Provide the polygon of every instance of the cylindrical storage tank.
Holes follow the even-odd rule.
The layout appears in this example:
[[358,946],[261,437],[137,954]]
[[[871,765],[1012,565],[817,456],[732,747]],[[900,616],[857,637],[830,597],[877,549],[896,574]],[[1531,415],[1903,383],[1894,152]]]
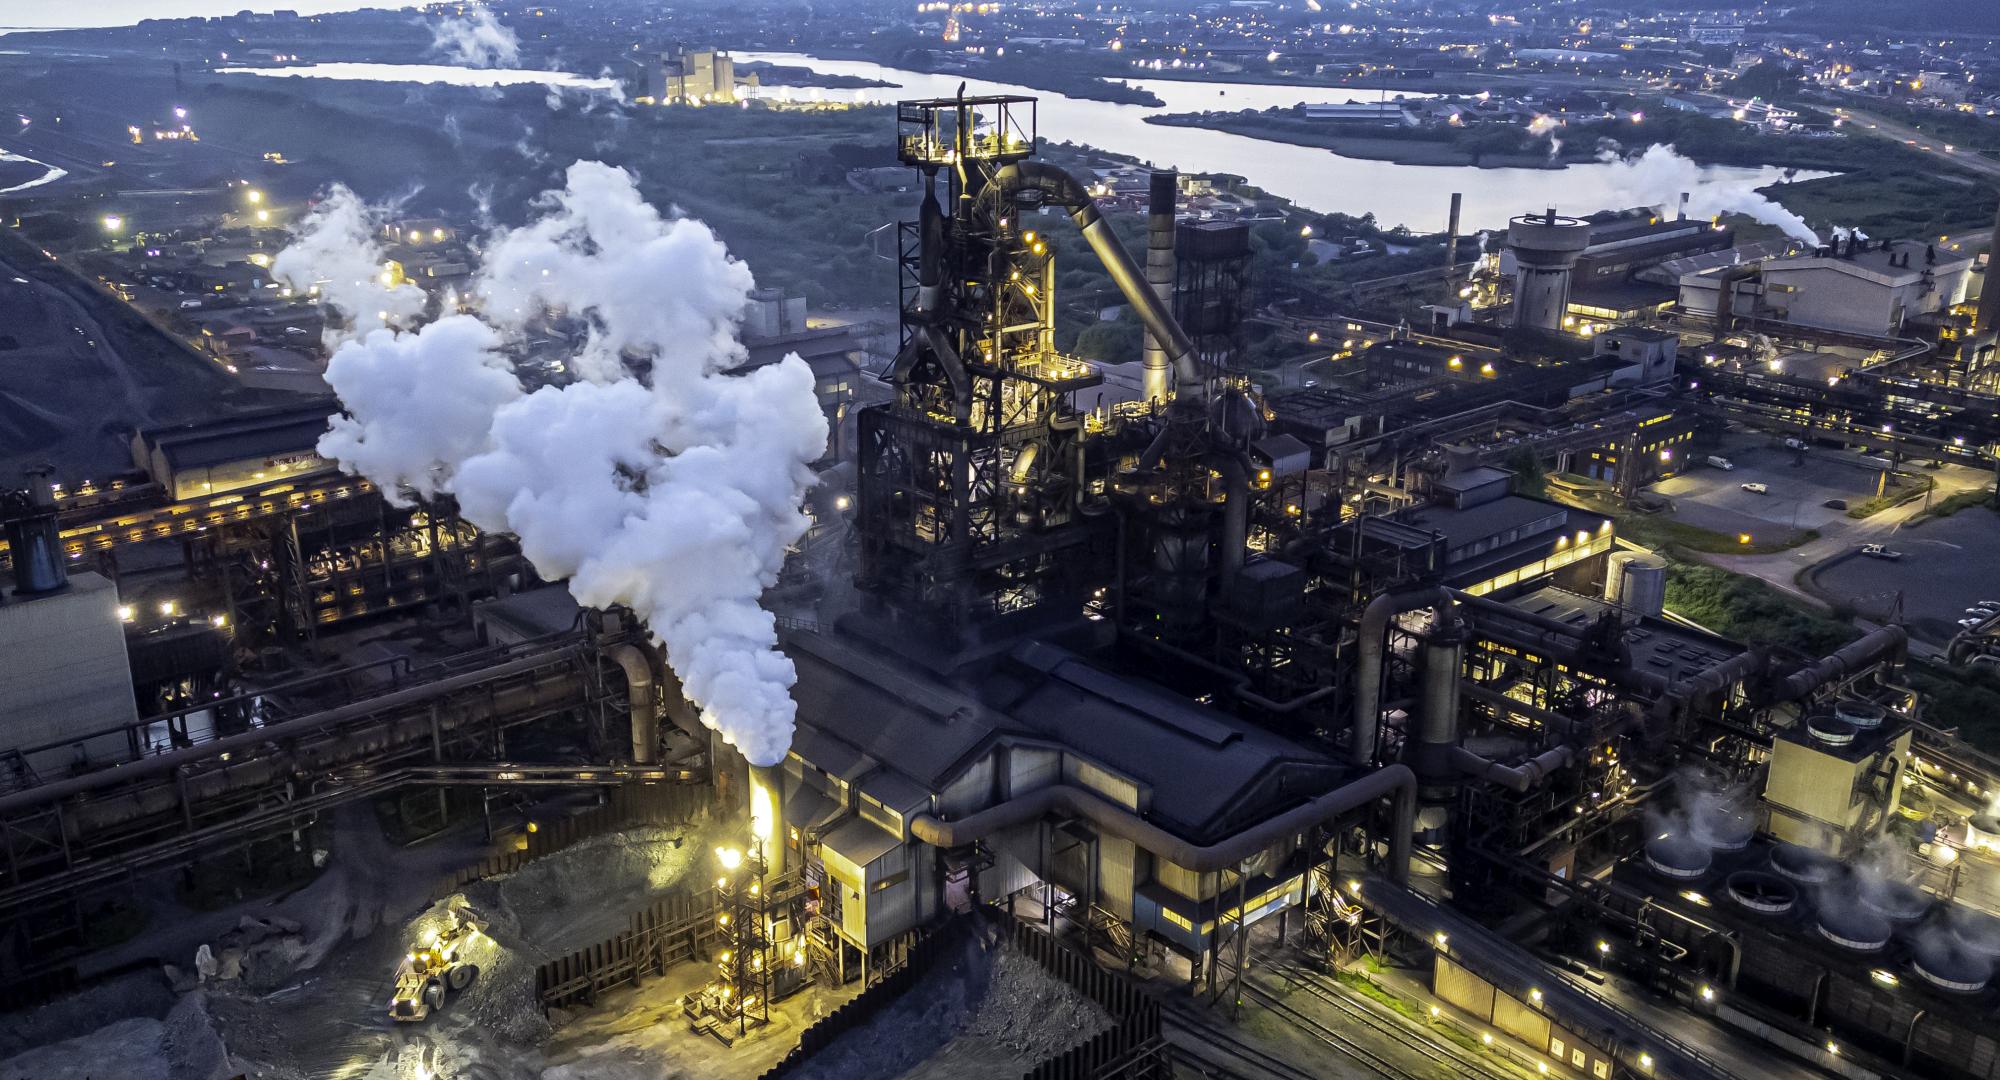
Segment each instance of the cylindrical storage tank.
[[1654,555],[1631,553],[1633,557],[1625,561],[1622,567],[1622,583],[1618,603],[1628,610],[1641,615],[1659,617],[1663,612],[1667,575],[1667,569],[1664,561]]
[[67,586],[67,569],[51,487],[45,474],[30,473],[28,490],[0,493],[0,519],[4,519],[4,535],[9,547],[15,594],[26,596],[54,592]]
[[1644,846],[1646,862],[1657,873],[1667,878],[1683,881],[1697,879],[1707,874],[1712,862],[1710,850],[1706,845],[1685,836],[1670,833],[1658,835]]
[[1621,604],[1625,583],[1623,570],[1626,564],[1638,557],[1640,553],[1624,550],[1615,550],[1607,556],[1604,589],[1604,599],[1611,604]]
[[1984,989],[1993,972],[1993,957],[1966,949],[1946,935],[1928,935],[1918,939],[1912,950],[1912,967],[1917,975],[1938,989],[1955,993],[1976,993]]
[[1796,886],[1783,877],[1762,871],[1746,870],[1730,874],[1726,882],[1726,890],[1731,898],[1744,908],[1760,914],[1773,915],[1789,912],[1795,907],[1798,894]]
[[1837,907],[1824,908],[1819,914],[1818,929],[1822,936],[1837,945],[1858,952],[1876,952],[1886,947],[1891,937],[1891,926],[1887,919],[1855,903],[1849,902]]
[[1869,730],[1879,727],[1886,719],[1887,711],[1883,706],[1866,700],[1848,698],[1839,700],[1834,705],[1834,717],[1861,730]]
[[1568,305],[1573,267],[1590,242],[1591,224],[1581,219],[1559,215],[1552,208],[1544,214],[1525,215],[1511,219],[1506,243],[1516,262],[1514,326],[1553,331],[1561,329]]
[[1773,870],[1792,881],[1804,884],[1821,884],[1831,880],[1838,868],[1837,862],[1830,857],[1813,849],[1790,843],[1780,843],[1772,849],[1769,860]]

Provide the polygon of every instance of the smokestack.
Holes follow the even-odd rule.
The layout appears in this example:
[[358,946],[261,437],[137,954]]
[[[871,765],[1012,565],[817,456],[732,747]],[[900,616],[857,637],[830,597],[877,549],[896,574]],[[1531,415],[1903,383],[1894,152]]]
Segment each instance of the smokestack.
[[[1175,270],[1175,228],[1178,173],[1171,171],[1155,171],[1151,176],[1146,259],[1146,283],[1164,305],[1171,305]],[[1164,404],[1170,393],[1170,361],[1165,344],[1149,331],[1145,336],[1143,354],[1144,379],[1143,388],[1146,400]]]
[[1691,198],[1691,193],[1685,191],[1680,193],[1679,209],[1677,221],[1687,221],[1689,203]]
[[2000,237],[2000,211],[1996,211],[1994,238],[1989,248],[1988,262],[1976,311],[1976,329],[1983,333],[1991,333],[2000,327],[2000,272]]
[[1461,220],[1462,193],[1454,192],[1450,198],[1444,268],[1445,303],[1453,304],[1457,303],[1456,272],[1457,250]]
[[783,767],[781,763],[773,766],[750,765],[749,770],[750,817],[753,840],[761,843],[769,877],[775,878],[784,872],[786,861],[786,829],[782,817]]
[[15,597],[27,597],[55,592],[67,587],[67,575],[48,469],[29,470],[27,489],[0,496],[0,519],[4,519],[4,532],[12,559]]

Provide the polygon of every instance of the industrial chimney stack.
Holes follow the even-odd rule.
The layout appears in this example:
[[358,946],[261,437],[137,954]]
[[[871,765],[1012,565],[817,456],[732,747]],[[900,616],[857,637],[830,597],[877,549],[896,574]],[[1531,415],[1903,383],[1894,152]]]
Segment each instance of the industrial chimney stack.
[[[1159,171],[1151,174],[1145,274],[1147,284],[1164,305],[1171,305],[1175,268],[1175,233],[1178,174],[1172,171]],[[1167,400],[1170,385],[1169,360],[1164,344],[1149,332],[1145,335],[1143,355],[1144,379],[1143,389],[1147,401],[1163,403]]]

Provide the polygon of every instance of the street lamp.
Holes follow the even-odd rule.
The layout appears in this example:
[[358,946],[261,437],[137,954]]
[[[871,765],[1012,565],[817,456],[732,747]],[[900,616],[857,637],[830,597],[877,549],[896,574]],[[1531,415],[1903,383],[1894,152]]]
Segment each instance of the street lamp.
[[122,232],[125,223],[121,215],[115,214],[105,214],[101,222],[104,229],[109,233],[116,235]]

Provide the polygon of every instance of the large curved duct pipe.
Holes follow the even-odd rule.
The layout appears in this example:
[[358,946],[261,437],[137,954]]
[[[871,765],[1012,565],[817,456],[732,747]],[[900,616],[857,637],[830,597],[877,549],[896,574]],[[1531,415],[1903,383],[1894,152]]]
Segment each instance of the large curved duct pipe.
[[1127,302],[1133,306],[1149,334],[1163,345],[1174,372],[1179,394],[1195,397],[1205,396],[1206,386],[1194,345],[1130,257],[1084,186],[1067,172],[1043,162],[1025,161],[1010,163],[995,174],[993,183],[1008,199],[1031,190],[1040,193],[1046,201],[1065,208]]
[[1803,669],[1788,676],[1774,687],[1768,699],[1768,703],[1795,701],[1832,682],[1858,671],[1869,664],[1891,656],[1900,658],[1907,646],[1908,634],[1901,626],[1883,626]]
[[1360,619],[1356,678],[1355,709],[1350,732],[1350,760],[1357,765],[1367,765],[1373,761],[1379,723],[1382,679],[1386,656],[1386,633],[1389,622],[1395,615],[1452,603],[1452,591],[1440,585],[1405,591],[1380,594],[1367,605]]
[[634,764],[653,764],[656,760],[660,734],[659,721],[660,710],[655,698],[653,669],[650,657],[638,645],[624,644],[613,648],[606,654],[621,667],[627,679],[632,757]]
[[1064,784],[1041,788],[956,821],[944,821],[931,814],[916,815],[909,823],[912,836],[941,849],[965,846],[1007,828],[1035,821],[1056,810],[1085,818],[1104,831],[1130,841],[1152,854],[1198,874],[1233,868],[1281,840],[1389,795],[1394,797],[1388,875],[1399,884],[1407,881],[1416,801],[1416,777],[1408,767],[1394,763],[1212,845],[1197,845],[1171,834],[1086,789]]
[[1518,766],[1508,766],[1490,760],[1462,746],[1453,746],[1447,758],[1454,770],[1472,778],[1496,784],[1521,794],[1544,780],[1555,771],[1568,765],[1573,758],[1573,751],[1567,746],[1556,747]]

